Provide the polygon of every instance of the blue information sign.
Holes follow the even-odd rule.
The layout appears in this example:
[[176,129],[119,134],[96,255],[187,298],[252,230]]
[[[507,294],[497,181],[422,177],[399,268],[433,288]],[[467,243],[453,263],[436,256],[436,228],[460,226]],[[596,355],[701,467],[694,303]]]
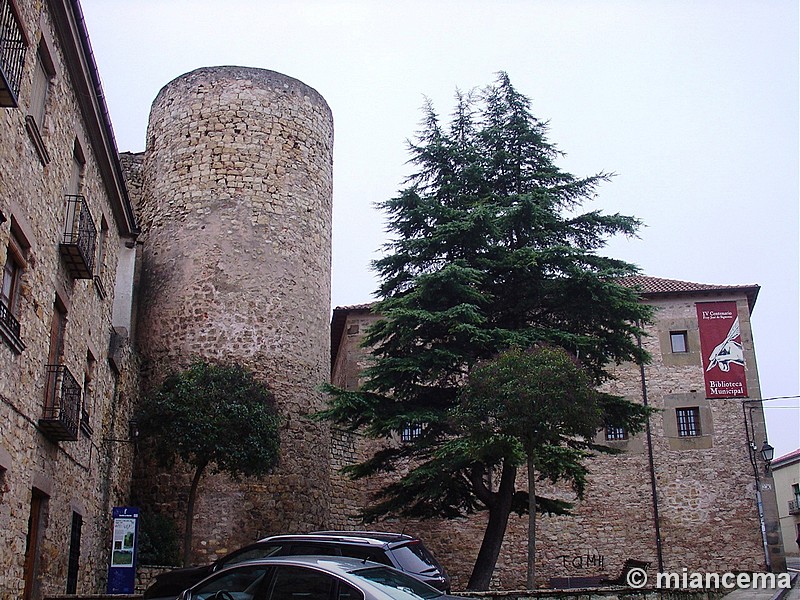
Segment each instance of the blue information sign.
[[134,507],[113,507],[113,527],[112,546],[108,574],[107,593],[112,594],[134,594],[136,568],[139,509]]

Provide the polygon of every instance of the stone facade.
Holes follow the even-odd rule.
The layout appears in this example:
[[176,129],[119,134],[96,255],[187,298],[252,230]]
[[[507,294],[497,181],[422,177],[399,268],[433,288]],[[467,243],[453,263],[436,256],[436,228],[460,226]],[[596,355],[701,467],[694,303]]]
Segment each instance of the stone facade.
[[792,452],[775,459],[771,467],[773,472],[783,544],[786,555],[800,557],[800,448]]
[[[754,436],[745,429],[749,422],[758,444],[766,437],[760,403],[754,402],[746,420],[741,398],[707,399],[700,355],[696,303],[712,300],[735,300],[740,320],[749,395],[745,403],[761,397],[749,317],[758,287],[704,286],[642,277],[646,301],[656,307],[656,319],[642,343],[653,359],[643,370],[634,365],[618,366],[608,391],[642,403],[644,389],[648,403],[659,411],[650,421],[650,441],[646,432],[620,441],[606,442],[604,433],[596,440],[624,450],[619,456],[597,456],[589,461],[590,477],[585,497],[570,517],[540,516],[537,522],[537,574],[543,587],[554,577],[617,576],[627,558],[650,562],[653,569],[717,572],[767,569],[767,555],[773,569],[785,569],[777,528],[773,487],[767,474],[758,479],[764,506],[769,554],[765,555],[759,523],[754,473],[748,441]],[[451,574],[455,590],[465,588],[486,525],[483,514],[456,520],[401,521],[381,523],[379,527],[402,530],[421,536]],[[370,356],[360,345],[365,331],[378,317],[366,305],[334,309],[333,323],[332,383],[353,390]],[[492,583],[498,589],[518,589],[524,585],[527,550],[527,517],[512,516]],[[354,528],[353,509],[364,505],[379,482],[356,483],[335,475],[333,515],[345,515],[335,525]],[[348,440],[333,447],[332,465],[339,466],[366,456],[375,443],[341,432],[334,437]],[[697,407],[702,425],[701,436],[680,437],[677,430],[676,408]],[[689,352],[677,354],[671,351],[671,331],[686,332]],[[538,483],[537,489],[569,501],[576,500],[569,491]],[[657,544],[654,512],[657,508],[660,539]],[[518,476],[518,489],[527,487],[524,475]],[[334,507],[340,500],[352,510],[342,511]],[[651,476],[649,447],[653,455]]]
[[[156,470],[143,454],[135,458],[129,428],[139,397],[195,359],[243,363],[273,390],[283,418],[280,465],[267,477],[235,483],[218,474],[205,477],[196,509],[194,560],[203,563],[264,535],[327,528],[357,529],[359,509],[367,504],[370,487],[340,476],[339,469],[364,457],[374,443],[357,434],[333,430],[305,418],[325,405],[317,386],[331,378],[334,384],[353,389],[369,356],[357,344],[375,318],[367,305],[336,310],[329,327],[333,124],[329,107],[316,91],[295,79],[268,70],[239,67],[203,68],[181,76],[165,86],[153,102],[145,153],[118,155],[79,6],[75,0],[0,0],[5,32],[17,31],[20,49],[18,74],[0,94],[0,261],[4,266],[0,329],[0,600],[39,598],[66,592],[97,593],[105,589],[112,507],[137,503],[180,519],[185,509],[188,474]],[[647,294],[659,317],[644,343],[654,359],[644,370],[622,365],[611,391],[652,405],[661,410],[651,421],[651,440],[642,435],[614,443],[626,450],[621,456],[594,458],[589,492],[572,517],[540,519],[538,557],[543,585],[552,576],[616,574],[627,557],[645,560],[668,569],[731,570],[763,569],[765,562],[755,491],[763,500],[768,562],[779,570],[783,561],[771,478],[764,475],[756,491],[752,472],[761,473],[764,465],[750,462],[749,443],[765,437],[749,317],[758,288],[680,287]],[[710,298],[736,301],[741,319],[751,405],[743,412],[741,399],[706,399],[697,351],[695,302]],[[419,534],[453,575],[455,589],[464,587],[485,526],[481,515],[452,521],[385,521],[380,528]],[[524,580],[526,520],[512,517],[493,586],[513,589]],[[695,406],[705,426],[697,439],[688,440],[676,434],[675,410]],[[671,329],[686,331],[691,351],[676,357],[667,351]],[[658,508],[660,544],[656,543],[654,508]],[[568,491],[552,488],[551,492],[570,500]]]
[[[149,390],[158,385],[167,373],[183,368],[196,359],[244,364],[273,390],[283,420],[279,465],[271,476],[238,484],[220,475],[204,477],[196,510],[194,557],[204,562],[264,535],[324,527],[328,519],[329,469],[318,453],[329,445],[327,428],[304,418],[324,405],[317,387],[328,380],[333,126],[329,107],[316,91],[295,79],[267,70],[237,67],[202,68],[177,78],[162,89],[152,106],[146,150],[141,160],[126,158],[133,180],[142,182],[134,195],[141,221],[143,248],[138,343],[143,362],[143,386]],[[154,474],[148,465],[137,482],[138,501],[173,515],[180,523],[188,482],[179,473]]]
[[138,396],[138,369],[127,333],[111,316],[126,313],[118,293],[119,285],[130,290],[133,281],[117,278],[121,257],[135,241],[136,227],[102,98],[95,93],[99,84],[93,59],[88,53],[82,21],[68,0],[0,2],[4,19],[2,52],[9,53],[9,30],[17,33],[24,51],[16,55],[20,76],[14,102],[7,99],[0,115],[0,263],[5,266],[0,311],[0,599],[39,598],[44,594],[94,591],[104,586],[111,507],[128,502],[133,445],[110,440],[127,440],[132,404]]

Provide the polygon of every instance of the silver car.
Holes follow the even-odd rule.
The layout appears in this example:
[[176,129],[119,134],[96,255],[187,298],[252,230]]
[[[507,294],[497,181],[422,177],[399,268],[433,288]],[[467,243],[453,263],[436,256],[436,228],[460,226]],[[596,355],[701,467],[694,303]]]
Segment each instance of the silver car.
[[317,556],[297,556],[293,557],[277,557],[244,562],[215,573],[185,591],[179,596],[179,600],[457,600],[443,592],[391,567],[364,560],[345,557]]

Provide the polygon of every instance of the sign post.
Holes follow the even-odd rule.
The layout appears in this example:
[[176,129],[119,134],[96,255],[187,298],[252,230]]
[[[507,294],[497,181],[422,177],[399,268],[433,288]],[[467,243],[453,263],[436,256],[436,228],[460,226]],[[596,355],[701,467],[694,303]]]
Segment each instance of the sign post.
[[108,574],[107,594],[134,594],[135,583],[139,509],[134,507],[113,507],[113,527],[112,546]]

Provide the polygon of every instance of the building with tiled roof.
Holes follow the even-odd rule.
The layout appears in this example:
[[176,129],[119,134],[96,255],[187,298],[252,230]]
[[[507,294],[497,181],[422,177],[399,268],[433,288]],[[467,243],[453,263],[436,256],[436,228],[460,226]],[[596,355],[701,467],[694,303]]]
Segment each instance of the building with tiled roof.
[[775,483],[775,490],[784,549],[787,556],[800,556],[800,448],[772,460],[771,468]]
[[[600,432],[596,441],[624,451],[621,455],[596,457],[587,462],[590,473],[586,496],[569,517],[543,516],[537,520],[537,571],[541,585],[564,586],[602,576],[616,576],[628,558],[650,563],[649,571],[712,571],[785,570],[773,476],[757,450],[767,441],[750,319],[760,286],[704,284],[646,276],[622,278],[619,283],[640,289],[642,300],[655,307],[655,319],[641,342],[653,359],[646,366],[619,365],[608,391],[659,409],[645,433],[628,436],[626,432]],[[422,537],[451,572],[456,590],[465,585],[486,524],[482,515],[456,520],[403,521],[404,529]],[[370,353],[360,346],[365,332],[379,317],[371,303],[334,308],[332,322],[332,383],[355,390]],[[527,519],[511,517],[492,584],[504,590],[524,586],[527,545]],[[371,488],[363,481],[353,482],[333,475],[333,514],[347,514],[336,506],[365,506]],[[334,431],[333,463],[337,468],[363,459],[371,450],[359,436]],[[549,490],[563,499],[574,500],[568,489]],[[356,527],[355,522],[344,519],[335,526]],[[767,531],[762,538],[761,517]]]

